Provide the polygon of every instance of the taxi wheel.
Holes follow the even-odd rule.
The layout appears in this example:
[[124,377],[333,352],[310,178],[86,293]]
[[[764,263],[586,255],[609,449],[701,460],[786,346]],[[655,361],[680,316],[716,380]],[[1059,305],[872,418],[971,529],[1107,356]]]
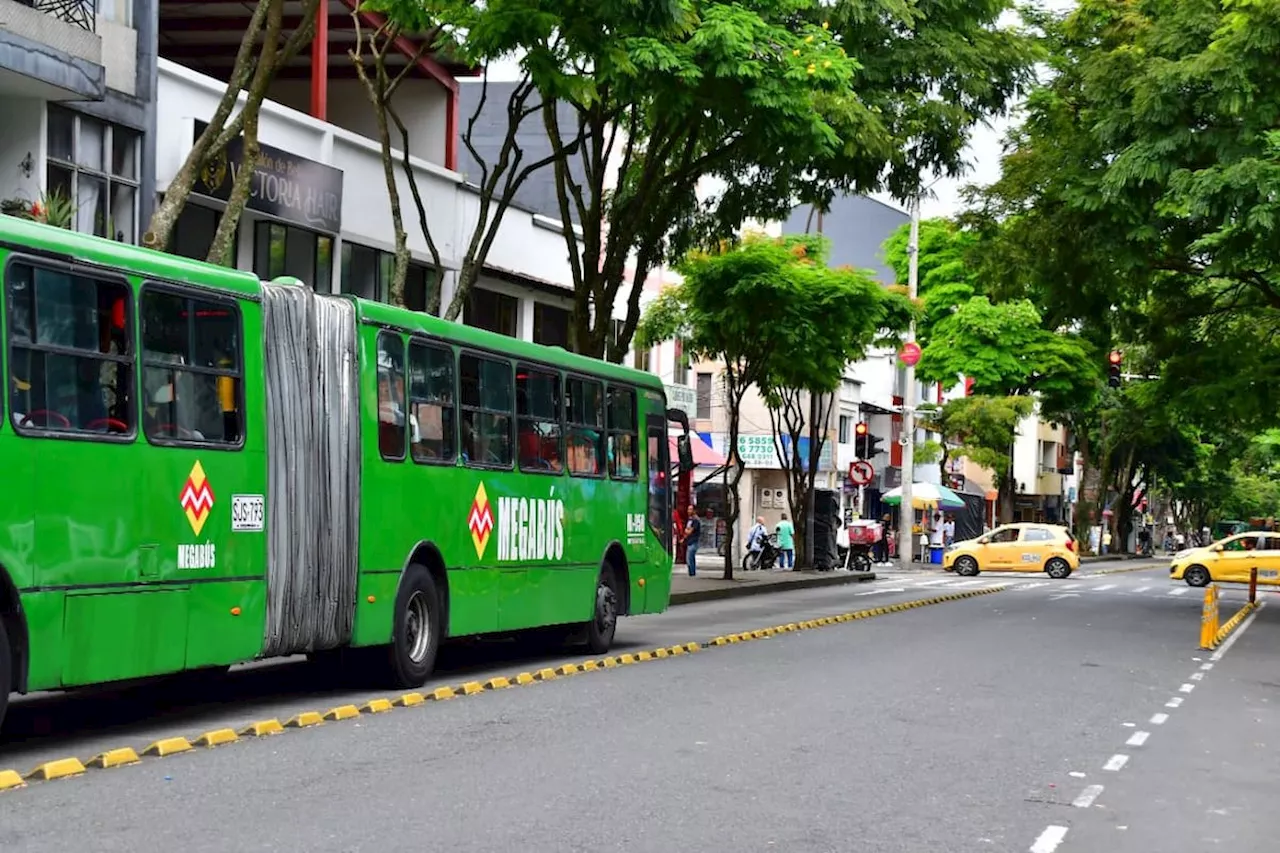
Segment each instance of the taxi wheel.
[[1050,578],[1059,579],[1066,579],[1071,573],[1071,569],[1068,563],[1064,560],[1060,558],[1054,558],[1047,563],[1046,572]]
[[979,566],[976,560],[970,556],[962,556],[955,561],[954,570],[957,575],[969,577],[979,575]]
[[1189,586],[1196,587],[1205,587],[1210,583],[1211,579],[1209,571],[1203,566],[1196,565],[1187,568],[1184,574],[1184,580]]

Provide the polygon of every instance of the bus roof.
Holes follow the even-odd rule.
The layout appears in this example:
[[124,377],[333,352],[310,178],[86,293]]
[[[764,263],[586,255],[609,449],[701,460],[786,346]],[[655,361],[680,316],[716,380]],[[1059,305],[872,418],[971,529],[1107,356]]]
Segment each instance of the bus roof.
[[6,215],[0,214],[0,247],[16,251],[32,251],[90,265],[132,270],[143,276],[151,275],[164,280],[220,289],[259,299],[262,285],[254,274],[111,240]]
[[662,392],[664,387],[659,377],[647,372],[569,352],[561,348],[541,345],[434,317],[430,315],[363,299],[356,299],[358,313],[362,321],[394,327],[481,348],[558,366],[568,370],[576,370]]

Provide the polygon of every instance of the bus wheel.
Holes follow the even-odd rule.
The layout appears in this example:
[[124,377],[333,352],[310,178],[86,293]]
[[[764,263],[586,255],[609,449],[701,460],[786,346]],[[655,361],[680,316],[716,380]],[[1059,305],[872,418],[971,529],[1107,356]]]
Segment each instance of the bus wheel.
[[411,564],[405,573],[396,600],[392,641],[387,649],[389,676],[396,687],[420,687],[431,674],[440,642],[443,623],[439,596],[429,571],[421,565]]
[[0,730],[2,730],[12,684],[11,655],[5,622],[0,617]]
[[618,613],[618,597],[616,575],[612,566],[605,565],[598,576],[593,617],[587,626],[587,647],[592,654],[602,654],[608,651],[612,644],[616,632]]

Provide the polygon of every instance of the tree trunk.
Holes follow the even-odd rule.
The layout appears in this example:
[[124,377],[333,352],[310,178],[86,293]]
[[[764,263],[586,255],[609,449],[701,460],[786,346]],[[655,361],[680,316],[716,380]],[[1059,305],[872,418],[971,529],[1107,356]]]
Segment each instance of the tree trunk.
[[234,181],[230,195],[211,244],[207,260],[211,263],[220,263],[229,255],[236,235],[240,218],[250,197],[251,185],[260,151],[258,128],[260,106],[275,75],[283,17],[284,0],[264,0],[270,3],[262,50],[243,108],[243,136],[241,164]]

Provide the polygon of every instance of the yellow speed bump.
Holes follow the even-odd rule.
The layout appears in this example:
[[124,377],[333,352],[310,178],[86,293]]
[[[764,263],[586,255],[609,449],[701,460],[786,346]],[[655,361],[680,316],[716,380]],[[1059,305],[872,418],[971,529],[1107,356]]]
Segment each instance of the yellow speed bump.
[[195,746],[205,748],[210,748],[238,742],[239,738],[236,732],[233,729],[227,728],[204,732],[195,742]]
[[397,707],[411,707],[423,704],[426,700],[425,696],[419,692],[412,692],[403,695],[395,700],[391,703]]
[[368,701],[365,705],[361,706],[360,711],[366,713],[375,714],[389,712],[394,708],[392,702],[384,698],[377,698]]
[[630,654],[624,654],[617,657],[619,663],[625,665],[633,664],[636,662],[636,658]]
[[360,710],[355,705],[349,704],[335,707],[326,712],[322,718],[327,721],[341,721],[355,718],[360,716]]
[[528,672],[521,672],[515,676],[515,683],[519,685],[525,685],[532,684],[536,680],[532,674]]
[[40,764],[27,774],[26,779],[45,781],[79,775],[84,773],[87,768],[76,758],[65,758]]
[[557,674],[555,670],[551,668],[542,668],[535,673],[535,678],[541,681],[547,681],[557,679]]
[[670,656],[670,652],[665,648],[658,648],[653,651],[653,655],[657,658],[661,659],[666,658]]
[[481,682],[475,681],[470,681],[463,684],[460,689],[461,693],[468,696],[477,694],[484,691],[484,686]]
[[243,736],[260,737],[274,735],[282,733],[284,729],[281,723],[276,719],[270,719],[252,722],[239,732]]
[[326,718],[318,712],[312,711],[298,713],[285,722],[285,728],[303,728],[321,725]]
[[566,664],[556,669],[557,674],[567,676],[578,674],[580,671],[578,665],[574,664]]
[[594,671],[600,668],[597,660],[586,660],[579,666],[583,672]]
[[139,763],[141,759],[134,749],[125,747],[106,751],[96,756],[88,762],[87,767],[102,769],[107,769]]
[[636,653],[636,660],[642,662],[651,660],[653,657],[651,653],[647,651],[641,651]]
[[24,787],[26,783],[18,772],[13,770],[0,770],[0,791]]
[[506,689],[513,686],[511,680],[506,677],[495,677],[488,680],[484,683],[484,688],[491,690]]
[[453,699],[456,695],[454,688],[446,686],[437,688],[427,697],[434,701],[443,701]]
[[155,741],[144,750],[143,754],[160,757],[164,757],[189,751],[193,749],[191,742],[184,737],[170,737]]
[[619,664],[617,657],[605,657],[601,662],[604,668],[616,668]]
[[677,645],[669,647],[668,652],[672,655],[683,655],[687,653],[683,646]]

